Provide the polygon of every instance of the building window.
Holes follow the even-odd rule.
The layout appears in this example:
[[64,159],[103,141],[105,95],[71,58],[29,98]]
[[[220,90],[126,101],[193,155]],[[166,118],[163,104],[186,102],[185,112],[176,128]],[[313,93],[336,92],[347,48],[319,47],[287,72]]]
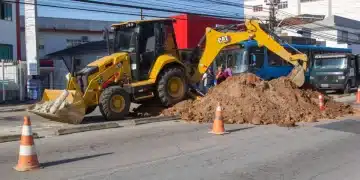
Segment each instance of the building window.
[[345,43],[349,42],[348,41],[348,32],[346,31],[338,31],[338,42]]
[[1,61],[3,59],[9,60],[10,58],[12,61],[13,57],[13,47],[12,45],[4,44],[0,44],[0,57]]
[[8,3],[1,3],[0,1],[0,18],[1,20],[5,20],[12,21],[12,4]]
[[320,1],[324,1],[322,0],[300,0],[301,3],[311,2]]
[[288,1],[282,1],[284,2],[280,2],[278,5],[278,9],[284,9],[288,8]]
[[263,6],[261,5],[256,5],[258,6],[253,6],[253,12],[258,12],[263,11]]

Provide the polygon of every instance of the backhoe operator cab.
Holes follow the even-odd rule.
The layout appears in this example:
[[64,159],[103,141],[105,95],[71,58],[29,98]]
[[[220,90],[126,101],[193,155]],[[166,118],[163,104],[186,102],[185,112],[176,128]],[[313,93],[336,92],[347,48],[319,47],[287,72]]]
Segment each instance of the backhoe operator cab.
[[150,75],[157,59],[162,57],[161,56],[165,54],[172,56],[178,60],[177,48],[176,44],[174,31],[172,26],[173,20],[169,19],[161,19],[159,20],[143,21],[135,22],[131,22],[120,24],[116,24],[112,26],[114,33],[114,40],[113,53],[125,52],[128,53],[130,59],[131,73],[131,78],[132,82],[142,81],[151,79]]

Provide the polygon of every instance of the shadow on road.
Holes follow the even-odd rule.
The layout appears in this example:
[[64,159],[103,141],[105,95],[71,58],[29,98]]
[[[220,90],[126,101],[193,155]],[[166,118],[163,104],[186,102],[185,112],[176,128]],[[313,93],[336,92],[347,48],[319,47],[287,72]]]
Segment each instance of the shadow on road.
[[71,162],[80,161],[82,160],[94,158],[107,155],[113,154],[113,152],[109,153],[105,153],[93,155],[80,157],[68,159],[61,160],[48,162],[42,163],[41,164],[41,165],[43,168],[48,167],[54,166],[62,164],[71,163]]
[[227,132],[231,133],[241,131],[243,130],[255,128],[255,126],[251,126],[253,127],[247,127],[234,129],[226,130]]
[[[136,119],[140,118],[144,118],[155,117],[161,114],[161,112],[166,108],[162,106],[157,104],[153,104],[147,103],[149,104],[144,104],[139,106],[131,111],[124,120]],[[87,115],[82,122],[82,124],[88,124],[95,123],[104,122],[108,121],[99,113],[100,114],[96,114],[90,113],[92,114]],[[112,121],[117,121],[122,119],[116,119]]]
[[335,122],[333,122],[326,124],[314,126],[318,128],[323,128],[325,129],[338,131],[351,133],[356,134],[360,134],[360,121],[351,119],[346,119],[346,120]]

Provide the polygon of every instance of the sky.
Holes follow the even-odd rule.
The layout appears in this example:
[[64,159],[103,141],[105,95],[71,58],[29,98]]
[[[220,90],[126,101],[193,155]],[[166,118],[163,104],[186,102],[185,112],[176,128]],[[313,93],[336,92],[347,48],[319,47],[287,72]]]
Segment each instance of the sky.
[[[100,20],[115,21],[120,21],[140,19],[140,14],[140,9],[127,8],[101,5],[70,1],[72,0],[37,0],[38,8],[38,16],[67,18]],[[166,10],[168,9],[185,12],[189,12],[205,14],[217,16],[239,18],[243,17],[243,9],[241,6],[243,0],[94,0],[100,2],[109,2],[119,4],[123,4],[162,9]],[[176,13],[160,12],[158,11],[144,10],[145,19],[150,19],[156,17],[148,17],[145,15],[151,16],[166,17],[177,14]],[[20,14],[24,16],[24,5],[21,4]],[[68,8],[79,8],[93,11],[88,11],[72,9],[66,9]],[[40,5],[59,6],[66,8],[57,8]],[[96,11],[107,11],[112,13],[96,12]],[[139,14],[139,15],[124,15],[129,13],[134,14]],[[20,2],[24,2],[24,0],[20,0]]]

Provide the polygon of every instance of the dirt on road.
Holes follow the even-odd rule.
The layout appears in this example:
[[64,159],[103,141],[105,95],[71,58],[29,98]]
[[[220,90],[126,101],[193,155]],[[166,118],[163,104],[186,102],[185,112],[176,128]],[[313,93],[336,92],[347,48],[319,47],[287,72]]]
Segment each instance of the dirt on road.
[[276,124],[280,126],[294,126],[297,121],[314,122],[320,119],[333,119],[337,117],[353,113],[351,106],[336,102],[329,96],[324,96],[326,109],[323,111],[319,111],[319,102],[318,97],[320,93],[316,91],[297,88],[288,78],[284,77],[268,81],[263,81],[253,74],[248,73],[237,76],[230,77],[219,85],[209,90],[208,94],[199,100],[194,101],[190,100],[183,101],[168,109],[166,109],[161,113],[164,115],[180,115],[184,120],[202,122],[212,122],[213,120],[216,107],[219,101],[222,109],[223,120],[227,123],[236,123],[240,124],[245,123],[249,123],[257,125],[264,124]]

